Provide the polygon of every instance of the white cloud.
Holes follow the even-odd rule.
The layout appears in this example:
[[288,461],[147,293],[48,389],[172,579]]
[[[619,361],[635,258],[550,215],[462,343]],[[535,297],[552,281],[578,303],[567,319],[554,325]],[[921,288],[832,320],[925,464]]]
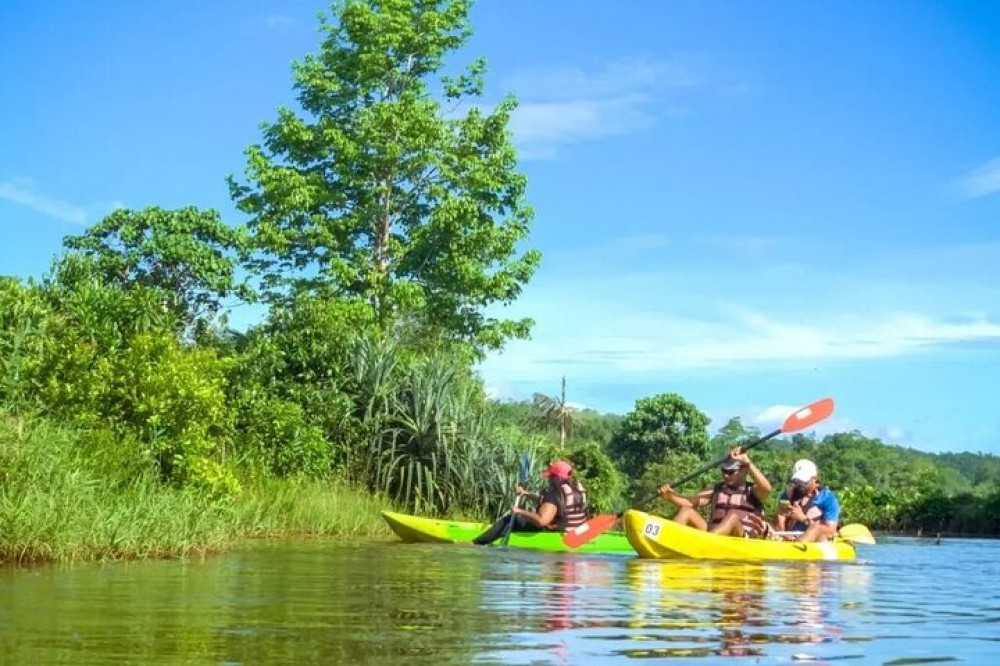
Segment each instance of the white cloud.
[[704,58],[693,54],[675,55],[671,60],[653,60],[642,58],[630,58],[608,63],[598,70],[586,71],[578,68],[552,67],[518,72],[504,79],[502,86],[512,90],[519,96],[549,99],[596,99],[614,97],[640,90],[692,87],[702,84],[706,78]]
[[778,237],[758,235],[736,234],[715,234],[706,236],[702,240],[707,244],[733,250],[742,254],[758,256],[774,251],[785,243],[784,239]]
[[623,307],[591,302],[564,303],[558,312],[546,312],[532,341],[512,343],[503,357],[492,357],[483,366],[488,379],[509,381],[543,379],[571,367],[576,376],[588,376],[614,382],[665,373],[717,369],[730,371],[784,363],[803,365],[831,361],[881,358],[912,354],[950,345],[974,342],[1000,342],[1000,322],[981,317],[954,320],[914,313],[898,313],[867,317],[844,315],[803,323],[793,323],[736,305],[714,318],[652,313],[630,313]]
[[285,14],[272,14],[265,17],[262,22],[264,26],[269,29],[285,29],[293,27],[296,25],[295,19]]
[[524,159],[541,159],[553,157],[560,146],[575,142],[631,133],[648,127],[655,122],[657,115],[675,115],[684,111],[683,106],[674,102],[667,104],[657,98],[667,89],[690,88],[700,85],[704,79],[704,67],[696,56],[685,55],[666,61],[630,59],[609,63],[597,70],[587,71],[575,68],[551,68],[520,72],[505,79],[503,86],[516,94],[523,102],[512,114],[511,130]]
[[904,429],[898,426],[890,426],[885,429],[884,436],[885,439],[891,442],[897,442],[906,439],[908,435]]
[[30,189],[28,181],[12,181],[0,182],[0,197],[32,209],[52,218],[62,221],[83,226],[87,224],[88,217],[84,209],[75,205],[39,194]]
[[961,178],[958,185],[960,193],[967,198],[976,198],[989,195],[1000,191],[1000,158],[995,158],[968,173]]
[[653,118],[642,109],[645,97],[640,94],[604,100],[579,100],[563,102],[525,103],[518,107],[512,115],[510,129],[521,150],[522,157],[539,159],[553,156],[559,144],[564,144],[616,135],[624,135],[648,126],[653,122]]
[[766,407],[756,413],[750,418],[750,422],[754,425],[761,426],[776,426],[782,424],[786,418],[800,408],[800,406],[792,405],[777,404]]
[[659,249],[669,246],[669,241],[665,235],[654,233],[642,234],[620,237],[613,240],[609,246],[609,250],[627,253],[634,252],[639,252]]

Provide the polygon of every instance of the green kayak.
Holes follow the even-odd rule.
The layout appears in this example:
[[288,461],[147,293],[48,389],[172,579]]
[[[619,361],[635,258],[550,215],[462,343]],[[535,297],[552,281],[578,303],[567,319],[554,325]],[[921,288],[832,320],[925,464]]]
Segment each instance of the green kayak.
[[[432,519],[387,511],[383,511],[382,516],[393,531],[403,542],[425,542],[454,543],[469,542],[487,529],[488,525],[483,523],[466,522]],[[607,532],[578,548],[569,548],[562,543],[562,532],[536,532],[528,533],[514,532],[510,535],[509,546],[513,548],[531,549],[558,552],[609,553],[635,554],[624,534],[619,532]]]

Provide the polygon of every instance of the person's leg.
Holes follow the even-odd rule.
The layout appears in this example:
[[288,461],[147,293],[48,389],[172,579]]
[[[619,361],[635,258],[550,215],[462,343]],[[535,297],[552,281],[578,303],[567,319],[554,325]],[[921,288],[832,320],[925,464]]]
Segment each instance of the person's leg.
[[703,531],[707,530],[707,524],[703,517],[694,509],[690,507],[682,507],[673,519],[675,522],[695,528]]
[[502,516],[485,531],[471,541],[478,545],[487,545],[491,543],[502,536],[507,527],[510,520],[510,513],[507,513]]
[[823,542],[828,540],[822,524],[818,522],[815,522],[810,525],[800,537],[798,537],[797,541],[802,542]]
[[734,536],[739,537],[743,537],[745,533],[744,527],[740,515],[730,512],[724,516],[724,517],[719,523],[712,527],[710,531],[717,534]]
[[[502,516],[482,534],[474,538],[472,542],[478,545],[487,545],[502,537],[506,530],[510,519],[510,512]],[[541,531],[539,527],[517,515],[514,519],[514,523],[511,530],[513,532],[528,532]]]

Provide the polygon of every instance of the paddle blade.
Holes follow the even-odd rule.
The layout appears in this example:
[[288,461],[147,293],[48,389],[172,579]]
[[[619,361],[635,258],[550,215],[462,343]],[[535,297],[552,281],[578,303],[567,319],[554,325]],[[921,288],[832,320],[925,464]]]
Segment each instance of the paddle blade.
[[566,531],[563,537],[563,542],[567,547],[576,548],[581,546],[587,543],[612,527],[618,521],[618,516],[614,514],[604,514],[593,517],[584,524]]
[[867,526],[860,524],[847,524],[840,528],[838,533],[840,537],[846,541],[863,544],[867,544],[871,545],[876,543],[874,537]]
[[792,433],[801,431],[829,417],[834,412],[834,402],[832,398],[824,398],[798,410],[792,414],[786,419],[781,428],[782,433]]

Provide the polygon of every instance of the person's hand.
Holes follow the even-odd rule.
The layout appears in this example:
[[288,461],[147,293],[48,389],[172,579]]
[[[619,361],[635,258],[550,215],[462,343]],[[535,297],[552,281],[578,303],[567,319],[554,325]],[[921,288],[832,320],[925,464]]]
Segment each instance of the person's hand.
[[797,505],[790,505],[789,511],[789,515],[797,521],[800,522],[807,522],[807,517],[801,506]]
[[661,496],[665,498],[669,498],[676,494],[673,490],[668,484],[664,484],[658,488],[658,491]]
[[518,486],[516,490],[516,495],[521,496],[531,495],[531,492],[527,490],[520,486]]
[[742,465],[748,465],[750,461],[747,453],[743,451],[740,446],[736,446],[730,451],[729,456],[732,460],[739,462]]

